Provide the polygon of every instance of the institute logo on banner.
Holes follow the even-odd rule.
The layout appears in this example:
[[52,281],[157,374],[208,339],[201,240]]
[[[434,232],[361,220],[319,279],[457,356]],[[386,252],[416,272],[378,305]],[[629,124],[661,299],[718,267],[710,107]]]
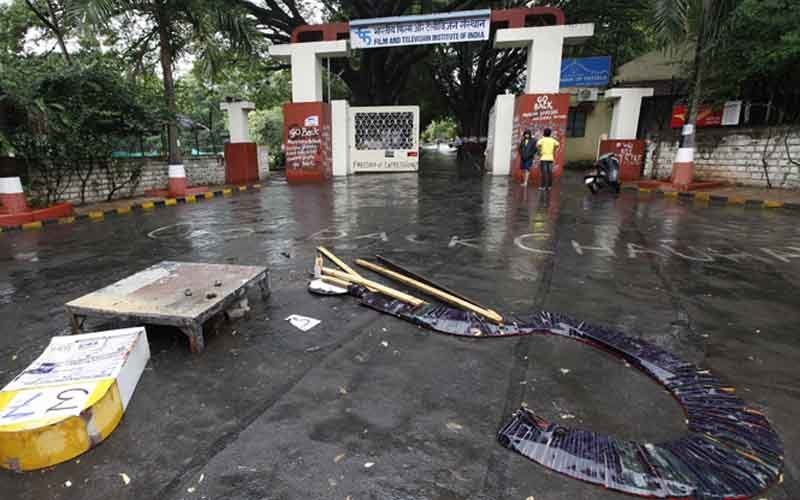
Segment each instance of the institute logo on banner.
[[553,109],[553,105],[548,95],[541,95],[537,97],[534,107],[534,111],[551,110]]
[[317,115],[312,115],[305,118],[304,125],[306,127],[318,127],[319,125],[319,116]]

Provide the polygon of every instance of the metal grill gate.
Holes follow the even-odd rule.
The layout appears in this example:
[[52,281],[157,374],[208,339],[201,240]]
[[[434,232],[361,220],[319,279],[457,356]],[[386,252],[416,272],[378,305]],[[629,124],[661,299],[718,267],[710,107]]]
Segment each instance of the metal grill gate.
[[400,172],[417,171],[419,164],[419,106],[386,106],[384,107],[351,107],[349,115],[349,135],[351,171],[355,173],[366,172]]

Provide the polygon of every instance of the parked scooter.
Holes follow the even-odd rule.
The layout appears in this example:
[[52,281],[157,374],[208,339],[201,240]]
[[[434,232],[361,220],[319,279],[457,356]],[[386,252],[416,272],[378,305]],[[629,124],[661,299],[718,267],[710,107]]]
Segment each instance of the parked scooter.
[[612,153],[608,153],[601,156],[594,165],[595,172],[584,177],[584,182],[592,193],[595,194],[606,187],[614,190],[615,193],[619,193],[621,188],[619,179],[620,167],[618,158]]

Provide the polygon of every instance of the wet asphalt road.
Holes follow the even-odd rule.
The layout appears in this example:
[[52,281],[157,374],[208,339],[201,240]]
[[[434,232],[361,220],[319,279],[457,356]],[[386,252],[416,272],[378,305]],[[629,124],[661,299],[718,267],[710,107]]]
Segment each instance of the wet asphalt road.
[[[554,474],[495,443],[495,432],[511,412],[524,403],[548,418],[631,439],[654,441],[675,438],[685,431],[682,411],[663,389],[617,360],[581,344],[545,337],[473,340],[442,336],[360,307],[350,298],[317,298],[304,289],[316,244],[324,243],[347,260],[381,253],[506,313],[548,309],[639,335],[705,366],[738,388],[739,394],[769,416],[787,447],[785,481],[762,495],[771,500],[800,498],[800,434],[795,419],[800,406],[800,338],[800,216],[788,212],[701,205],[624,193],[620,198],[588,196],[575,174],[548,196],[520,188],[508,179],[480,178],[470,166],[457,166],[452,155],[427,152],[420,174],[360,176],[322,186],[291,186],[276,176],[260,192],[71,226],[49,226],[42,232],[0,234],[0,384],[5,384],[40,353],[50,336],[68,331],[62,304],[165,259],[269,266],[274,292],[266,302],[252,296],[250,316],[206,334],[206,352],[191,356],[185,338],[171,329],[149,329],[152,358],[121,424],[108,440],[80,458],[47,470],[21,474],[0,471],[0,499],[386,499],[483,500],[506,499],[615,499],[627,497]],[[321,318],[323,324],[304,334],[282,320],[291,313]],[[125,487],[120,472],[132,478]]]

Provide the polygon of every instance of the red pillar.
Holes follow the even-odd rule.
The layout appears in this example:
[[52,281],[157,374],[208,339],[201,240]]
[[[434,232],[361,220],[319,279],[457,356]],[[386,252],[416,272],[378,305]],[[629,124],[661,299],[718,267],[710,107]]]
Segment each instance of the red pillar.
[[[558,178],[562,175],[565,156],[567,118],[569,109],[570,94],[524,94],[517,97],[515,103],[512,143],[511,166],[511,175],[517,180],[521,181],[523,177],[520,167],[521,160],[518,147],[524,131],[530,129],[535,139],[541,138],[544,128],[550,128],[552,132],[552,137],[558,141],[560,145],[553,167],[553,178]],[[540,171],[537,164],[531,170],[530,181],[535,184],[540,183]]]
[[283,106],[284,120],[284,141],[286,160],[286,174],[288,182],[317,182],[329,179],[332,175],[331,136],[331,127],[330,108],[329,104],[321,102],[309,102],[305,103],[288,103]]

